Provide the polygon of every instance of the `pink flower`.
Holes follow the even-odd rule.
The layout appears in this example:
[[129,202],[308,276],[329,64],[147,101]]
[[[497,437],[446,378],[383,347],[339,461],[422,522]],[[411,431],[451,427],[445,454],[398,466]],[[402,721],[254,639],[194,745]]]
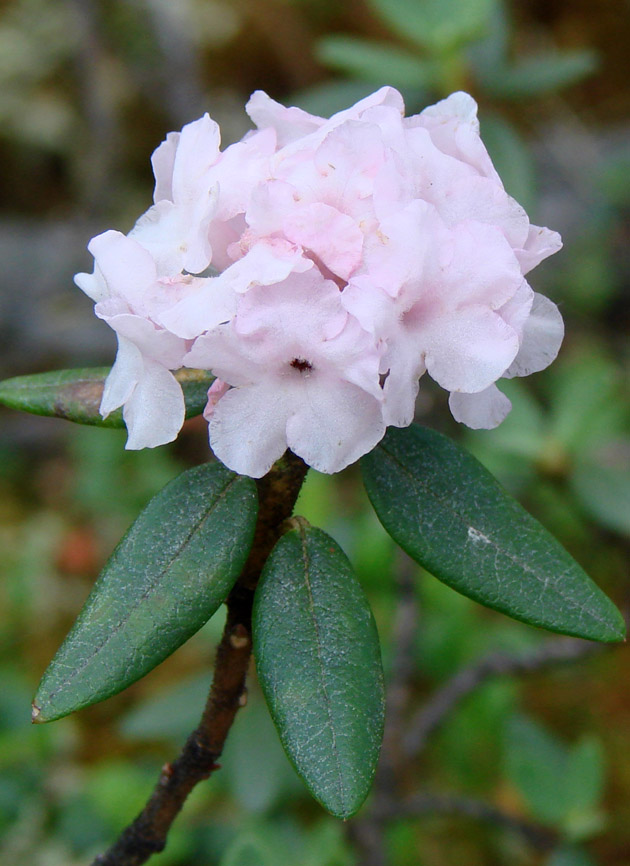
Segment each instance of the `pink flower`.
[[241,300],[235,319],[198,338],[184,362],[193,367],[211,367],[222,382],[234,386],[214,403],[210,419],[210,441],[216,455],[228,466],[244,474],[260,478],[289,447],[314,468],[329,473],[338,471],[375,446],[386,430],[381,411],[382,395],[378,378],[379,357],[374,343],[342,306],[338,287],[312,269],[273,286],[252,288]]
[[168,137],[152,156],[156,182],[153,207],[140,219],[128,238],[111,231],[94,239],[95,273],[76,276],[78,284],[96,301],[96,312],[118,332],[120,349],[103,400],[104,413],[122,404],[130,432],[129,447],[151,446],[174,438],[183,418],[182,392],[169,371],[182,364],[210,369],[217,377],[206,411],[213,451],[231,468],[258,478],[289,447],[322,472],[338,471],[374,447],[388,424],[404,426],[412,422],[420,380],[426,372],[449,392],[452,415],[472,427],[493,427],[503,419],[511,406],[496,384],[500,379],[542,370],[557,354],[564,330],[556,305],[531,290],[524,275],[561,246],[557,233],[530,224],[525,211],[507,194],[480,137],[475,101],[460,92],[406,119],[402,97],[387,86],[328,120],[281,105],[257,90],[246,107],[257,129],[220,153],[218,127],[207,115]]

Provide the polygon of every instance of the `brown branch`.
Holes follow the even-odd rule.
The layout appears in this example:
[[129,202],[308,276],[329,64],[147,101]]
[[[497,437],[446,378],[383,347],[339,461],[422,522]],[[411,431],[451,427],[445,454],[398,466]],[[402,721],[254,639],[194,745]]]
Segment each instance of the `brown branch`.
[[602,651],[602,645],[579,639],[566,637],[549,640],[528,653],[514,654],[503,652],[493,652],[459,670],[451,679],[447,681],[411,719],[408,730],[402,744],[407,759],[411,759],[423,751],[429,738],[444,721],[459,702],[482,685],[487,680],[496,676],[530,674],[563,663],[575,661]]
[[217,762],[238,709],[246,703],[245,683],[251,652],[251,614],[255,587],[266,559],[282,531],[281,525],[291,514],[308,468],[301,459],[289,452],[258,482],[259,514],[251,551],[241,576],[227,599],[228,615],[222,638],[218,646],[212,686],[199,726],[190,736],[176,760],[164,766],[156,786],[143,810],[124,831],[109,850],[95,859],[92,866],[140,866],[154,854],[164,849],[170,827],[193,788],[218,768]]
[[553,830],[512,815],[484,801],[453,794],[424,792],[399,803],[393,802],[387,807],[379,811],[378,815],[382,819],[416,818],[441,814],[465,817],[507,830],[521,836],[534,850],[545,853],[553,849],[558,841],[558,836]]

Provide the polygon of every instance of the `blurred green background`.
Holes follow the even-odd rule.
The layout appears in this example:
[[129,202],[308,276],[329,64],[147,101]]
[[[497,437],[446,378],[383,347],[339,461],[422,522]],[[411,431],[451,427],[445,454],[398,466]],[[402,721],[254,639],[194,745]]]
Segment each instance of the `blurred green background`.
[[[532,274],[532,284],[560,304],[568,332],[559,360],[545,373],[505,384],[515,409],[498,430],[472,434],[450,420],[444,394],[424,383],[417,416],[463,441],[567,547],[624,611],[630,607],[630,395],[629,391],[630,165],[630,11],[627,0],[347,0],[4,0],[0,5],[0,336],[2,377],[60,368],[112,363],[114,335],[92,316],[91,304],[71,282],[75,271],[92,268],[86,241],[108,227],[127,230],[151,201],[150,154],[167,133],[207,111],[220,123],[226,145],[249,128],[243,106],[251,90],[262,87],[275,98],[327,116],[386,83],[401,88],[411,114],[455,89],[467,89],[479,101],[482,134],[507,187],[537,222],[561,231],[566,248]],[[173,447],[127,454],[120,434],[5,411],[0,414],[0,667],[0,862],[5,866],[80,866],[104,848],[142,805],[160,768],[195,725],[208,687],[219,616],[153,673],[118,697],[44,728],[29,727],[29,704],[39,677],[66,633],[104,560],[140,508],[174,473],[209,455],[203,421],[191,420]],[[394,820],[385,832],[385,858],[393,866],[530,866],[628,866],[630,850],[630,657],[624,647],[523,679],[491,679],[460,704],[405,773],[404,790],[451,792],[482,799],[517,817],[552,829],[559,841],[555,850],[540,851],[507,828],[457,815]],[[254,683],[248,708],[238,716],[220,771],[194,793],[156,866],[347,866],[370,862],[352,827],[328,818],[308,797],[285,759]],[[480,608],[415,569],[418,610],[405,693],[410,712],[459,669],[491,651],[522,652],[546,639],[542,633]],[[310,474],[300,502],[301,513],[334,535],[352,559],[375,608],[388,672],[394,664],[402,563],[367,505],[358,474],[353,468],[334,478]]]

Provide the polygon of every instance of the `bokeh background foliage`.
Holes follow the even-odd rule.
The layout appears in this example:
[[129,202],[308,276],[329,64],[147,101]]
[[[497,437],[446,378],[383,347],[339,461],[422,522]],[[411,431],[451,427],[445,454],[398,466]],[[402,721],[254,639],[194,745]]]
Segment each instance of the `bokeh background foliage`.
[[[225,145],[249,128],[242,106],[253,88],[326,115],[387,82],[403,90],[410,113],[460,87],[469,90],[480,103],[482,133],[509,191],[527,207],[533,220],[562,231],[566,249],[534,273],[534,285],[560,303],[569,333],[558,362],[527,382],[506,383],[514,411],[497,431],[473,434],[457,427],[448,416],[444,396],[426,382],[417,407],[421,420],[460,438],[563,543],[606,591],[626,610],[630,548],[629,238],[630,193],[628,7],[624,0],[513,0],[135,0],[4,0],[0,9],[0,213],[2,377],[71,366],[109,364],[115,352],[111,333],[92,318],[90,302],[70,283],[73,272],[90,267],[84,245],[93,234],[113,226],[126,229],[151,200],[150,154],[167,132],[207,111],[221,123]],[[122,695],[46,727],[29,728],[29,704],[37,682],[118,538],[147,500],[182,469],[208,457],[204,424],[193,418],[174,447],[125,454],[124,434],[7,412],[0,415],[0,609],[0,862],[5,866],[78,866],[102,849],[142,805],[160,765],[174,753],[196,721],[211,675],[212,652],[221,630],[221,613],[171,658]],[[408,791],[446,791],[482,799],[510,814],[555,831],[557,849],[543,852],[498,822],[434,813],[390,822],[384,841],[391,866],[539,864],[550,866],[625,866],[630,858],[630,658],[620,647],[574,664],[523,678],[493,677],[459,704],[406,773]],[[195,792],[157,866],[265,866],[352,866],[362,857],[352,828],[323,815],[289,767],[255,685],[231,735],[220,772]],[[412,574],[418,600],[406,694],[413,709],[460,669],[491,652],[525,652],[545,639],[541,633],[480,608],[416,569]],[[300,499],[300,512],[334,536],[352,560],[377,615],[389,681],[396,673],[401,574],[406,568],[371,511],[353,469],[331,478],[311,473]]]

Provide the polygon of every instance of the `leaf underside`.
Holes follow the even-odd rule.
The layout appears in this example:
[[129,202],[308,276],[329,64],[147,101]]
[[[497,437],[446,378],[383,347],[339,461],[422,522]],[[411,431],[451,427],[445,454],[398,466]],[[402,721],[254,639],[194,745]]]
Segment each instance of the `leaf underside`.
[[34,701],[34,721],[51,721],[117,693],[150,671],[202,627],[223,602],[240,573],[251,546],[257,511],[257,492],[253,481],[230,472],[218,463],[208,463],[183,472],[152,499],[119,544],[98,579],[77,620],[44,675]]
[[403,429],[391,428],[380,444],[361,460],[367,493],[385,529],[410,556],[449,586],[489,607],[531,624],[558,632],[601,641],[623,641],[626,629],[620,612],[559,543],[499,485],[490,473],[471,455],[446,436],[416,425]]
[[266,563],[256,594],[254,613],[254,648],[259,679],[286,754],[315,797],[334,816],[346,818],[355,813],[367,796],[378,758],[383,729],[384,693],[378,636],[369,605],[345,555],[330,537],[320,530],[301,525],[283,535]]

